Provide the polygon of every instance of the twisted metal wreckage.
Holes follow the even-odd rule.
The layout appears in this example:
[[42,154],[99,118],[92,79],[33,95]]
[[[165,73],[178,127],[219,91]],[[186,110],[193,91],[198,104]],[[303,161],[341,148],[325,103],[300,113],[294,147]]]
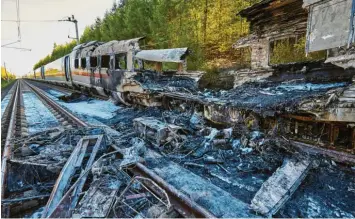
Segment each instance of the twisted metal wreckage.
[[[98,127],[65,130],[55,129],[14,141],[14,156],[8,161],[11,165],[7,179],[6,199],[1,202],[8,210],[4,215],[19,216],[41,206],[36,216],[47,217],[239,217],[273,216],[284,209],[292,195],[307,176],[311,169],[319,167],[323,155],[335,161],[349,165],[355,165],[355,121],[354,18],[355,0],[322,0],[264,0],[238,13],[249,21],[251,34],[235,43],[234,48],[251,47],[251,69],[227,72],[235,78],[235,87],[227,91],[201,91],[197,89],[196,80],[188,77],[189,73],[180,69],[182,77],[147,71],[134,77],[135,83],[122,84],[125,90],[132,91],[129,98],[133,105],[136,97],[139,105],[160,106],[161,117],[148,109],[138,117],[127,108],[116,116],[120,122],[114,129]],[[328,50],[325,61],[272,65],[269,60],[273,42],[285,38],[297,37],[303,34],[307,35],[306,52]],[[177,60],[186,55],[187,49],[146,50],[136,54],[138,58],[156,63],[156,71],[160,72],[162,63]],[[271,173],[258,184],[247,184],[232,178],[228,164],[242,172],[262,171]],[[238,187],[247,194],[244,201],[199,176],[206,173],[222,182]],[[218,166],[219,172],[206,168],[207,164]],[[177,162],[193,169],[193,172],[181,167]],[[152,93],[159,93],[151,101],[148,96]],[[139,98],[141,90],[144,98]],[[160,154],[151,148],[159,149]],[[224,177],[221,172],[229,176]]]

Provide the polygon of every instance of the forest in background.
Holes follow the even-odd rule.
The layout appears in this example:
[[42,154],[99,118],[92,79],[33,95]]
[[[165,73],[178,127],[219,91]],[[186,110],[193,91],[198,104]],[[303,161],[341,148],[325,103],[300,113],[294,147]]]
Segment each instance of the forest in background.
[[[94,24],[85,28],[84,32],[80,38],[80,44],[94,40],[106,42],[113,40],[121,40],[144,36],[146,37],[141,48],[144,49],[153,49],[183,47],[189,47],[193,53],[189,56],[188,69],[201,69],[212,60],[214,65],[230,65],[227,60],[238,60],[237,56],[241,54],[230,46],[241,37],[247,34],[249,28],[247,22],[236,15],[241,10],[249,6],[259,0],[252,0],[248,1],[242,0],[196,0],[192,1],[182,0],[167,1],[165,0],[123,0],[120,5],[114,4],[111,9],[107,10],[103,18],[97,18]],[[34,69],[53,61],[69,53],[77,43],[74,41],[61,45],[54,44],[53,52],[34,65]]]
[[[80,39],[80,43],[83,43],[95,40],[105,42],[113,40],[122,40],[145,36],[146,38],[141,46],[142,49],[155,49],[166,48],[189,47],[192,52],[188,59],[188,70],[194,70],[201,69],[210,71],[221,68],[229,68],[233,67],[238,68],[247,66],[250,59],[250,52],[243,50],[237,50],[232,48],[232,44],[242,37],[248,34],[249,30],[248,22],[237,15],[239,11],[254,4],[260,0],[196,0],[192,1],[184,0],[176,0],[172,1],[160,0],[122,0],[119,5],[113,4],[112,8],[107,10],[103,18],[96,18],[95,23],[90,26],[86,27]],[[318,59],[320,55],[305,57],[302,40],[297,46],[286,41],[275,45],[274,54],[271,61],[275,63],[290,62],[290,57],[294,61],[303,61],[313,59]],[[73,41],[62,45],[54,44],[52,53],[48,55],[35,64],[33,70],[53,61],[71,52],[77,41]]]

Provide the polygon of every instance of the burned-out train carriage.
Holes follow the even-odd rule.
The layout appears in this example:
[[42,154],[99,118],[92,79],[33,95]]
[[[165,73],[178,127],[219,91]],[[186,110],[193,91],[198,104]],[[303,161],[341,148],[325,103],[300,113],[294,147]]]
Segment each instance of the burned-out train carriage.
[[163,71],[163,63],[177,63],[177,69],[172,73],[182,73],[186,71],[186,57],[188,54],[188,48],[163,49],[157,50],[141,50],[138,43],[145,37],[140,37],[132,39],[117,41],[116,40],[105,43],[94,41],[76,46],[71,53],[35,70],[29,77],[35,79],[90,91],[101,95],[113,97],[115,100],[128,104],[133,101],[148,106],[159,105],[161,101],[158,101],[159,97],[151,90],[147,89],[141,81],[135,79],[145,71],[145,63],[153,64],[158,75],[163,76],[158,73]]

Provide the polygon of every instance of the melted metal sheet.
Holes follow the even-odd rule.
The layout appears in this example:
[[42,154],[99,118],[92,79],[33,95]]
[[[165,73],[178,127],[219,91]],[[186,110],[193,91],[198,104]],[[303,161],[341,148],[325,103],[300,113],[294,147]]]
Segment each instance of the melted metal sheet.
[[183,62],[185,57],[188,53],[188,48],[176,48],[172,49],[168,49],[152,50],[143,50],[137,53],[135,57],[139,59],[157,62],[174,62],[179,63]]

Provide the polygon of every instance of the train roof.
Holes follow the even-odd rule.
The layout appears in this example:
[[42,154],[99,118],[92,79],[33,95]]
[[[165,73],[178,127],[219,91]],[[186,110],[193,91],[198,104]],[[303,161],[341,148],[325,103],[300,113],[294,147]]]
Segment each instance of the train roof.
[[105,43],[99,46],[93,51],[92,56],[104,55],[115,54],[120,53],[127,52],[133,48],[134,49],[138,50],[139,48],[139,41],[145,38],[146,37],[137,37],[139,38],[135,38],[127,40],[123,40],[119,41],[115,40]]
[[81,48],[83,48],[81,47],[85,44],[80,44],[76,46],[73,48],[73,51],[77,50]]
[[97,41],[96,41],[92,41],[86,44],[76,53],[76,57],[78,57],[80,54],[80,57],[85,57],[90,56],[95,49],[99,46],[105,43]]
[[91,45],[99,43],[100,45],[100,43],[103,44],[103,42],[95,41],[91,41],[89,42],[83,43],[78,45],[74,47],[72,51],[78,50],[88,46],[92,46]]
[[187,47],[185,48],[176,48],[168,49],[148,50],[143,50],[138,52],[138,53],[134,56],[139,59],[157,62],[175,62],[179,63],[183,62],[185,58],[189,51]]

